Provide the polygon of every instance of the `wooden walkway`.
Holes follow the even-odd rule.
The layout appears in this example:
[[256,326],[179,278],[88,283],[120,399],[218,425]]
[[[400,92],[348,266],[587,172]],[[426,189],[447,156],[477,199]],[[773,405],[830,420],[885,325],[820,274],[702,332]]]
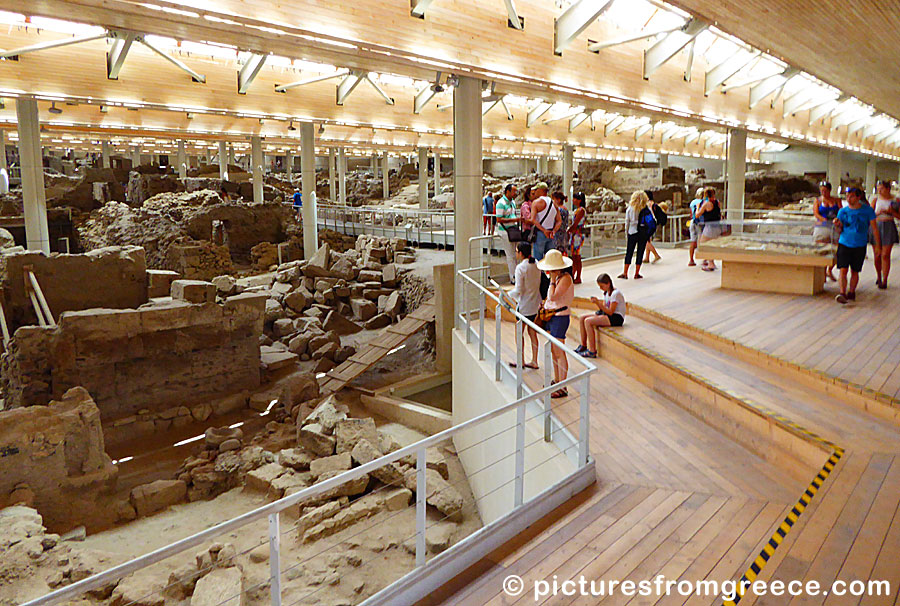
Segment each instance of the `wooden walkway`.
[[366,371],[392,350],[397,347],[428,323],[435,320],[434,298],[432,298],[397,323],[386,328],[377,337],[366,343],[352,356],[319,379],[321,395],[327,395],[337,392],[349,382]]
[[[554,604],[702,605],[722,604],[722,598],[671,595],[587,597],[558,595],[533,599],[534,581],[576,579],[582,574],[589,580],[645,580],[660,574],[671,580],[737,580],[749,568],[818,470],[810,470],[808,480],[799,483],[791,474],[731,441],[648,386],[638,382],[601,360],[591,387],[591,452],[596,460],[598,483],[502,549],[492,554],[421,604]],[[806,387],[770,370],[735,359],[693,340],[631,317],[619,334],[699,372],[710,381],[788,417],[847,449],[844,455],[759,575],[760,580],[816,580],[827,588],[833,580],[881,579],[891,581],[892,596],[744,597],[740,605],[885,605],[896,604],[900,579],[900,463],[900,427],[816,389]],[[578,392],[570,389],[570,398],[554,405],[557,416],[566,424],[576,418]],[[512,574],[522,577],[528,590],[516,599],[502,593],[502,580]],[[543,371],[528,373],[537,387]],[[574,325],[568,334],[573,344],[579,333]]]
[[[686,267],[688,251],[680,249],[662,250],[662,262],[643,265],[644,280],[615,280],[622,270],[622,261],[587,266],[584,271],[583,284],[577,287],[577,295],[585,298],[600,293],[594,279],[601,273],[608,272],[629,301],[775,356],[872,389],[900,399],[900,269],[896,271],[887,290],[876,290],[874,283],[874,271],[871,258],[867,260],[861,276],[857,303],[843,307],[834,301],[835,283],[827,283],[825,293],[812,297],[723,290],[719,286],[720,272],[702,272],[699,267]],[[895,247],[894,266],[900,268],[900,247]]]

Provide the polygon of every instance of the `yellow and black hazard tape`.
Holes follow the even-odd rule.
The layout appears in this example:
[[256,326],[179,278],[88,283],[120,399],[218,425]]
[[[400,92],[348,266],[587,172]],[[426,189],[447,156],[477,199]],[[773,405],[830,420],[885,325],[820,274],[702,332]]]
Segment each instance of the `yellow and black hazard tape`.
[[747,570],[742,576],[738,584],[736,596],[732,599],[723,599],[723,606],[737,606],[749,586],[757,579],[759,574],[799,518],[843,455],[844,450],[836,446],[834,452],[800,497],[797,502],[776,530]]
[[804,492],[743,575],[738,585],[738,593],[733,600],[723,599],[723,606],[735,606],[746,592],[746,588],[756,580],[759,574],[792,528],[844,454],[844,448],[822,437],[779,413],[758,404],[730,389],[719,386],[705,378],[697,375],[682,365],[662,354],[652,351],[640,344],[607,328],[601,330],[616,340],[673,369],[714,391],[720,392],[733,400],[736,400],[798,433],[802,434],[825,449],[831,451],[830,457],[810,483]]

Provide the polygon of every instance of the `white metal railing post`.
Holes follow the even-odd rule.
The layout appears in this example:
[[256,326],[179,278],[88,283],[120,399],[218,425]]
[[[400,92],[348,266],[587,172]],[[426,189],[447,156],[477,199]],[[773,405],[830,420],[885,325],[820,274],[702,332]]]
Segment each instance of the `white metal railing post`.
[[463,283],[463,290],[462,294],[463,298],[463,305],[465,306],[466,322],[466,344],[470,344],[471,342],[472,321],[471,316],[472,315],[471,304],[469,300],[468,291],[469,286],[468,281]]
[[483,294],[479,294],[479,361],[484,361],[485,341],[485,327],[486,305],[485,297]]
[[516,433],[515,474],[514,497],[514,507],[518,507],[522,505],[524,501],[524,475],[525,471],[524,467],[525,433],[525,407],[524,403],[516,408]]
[[426,450],[422,448],[417,451],[416,462],[416,544],[415,552],[416,554],[416,567],[424,566],[426,562],[426,493],[427,489],[426,482]]
[[502,316],[501,305],[498,303],[495,309],[495,323],[496,327],[495,338],[495,381],[501,381],[502,356],[501,358],[502,350],[501,341],[502,329],[501,331]]
[[582,390],[580,401],[580,411],[579,434],[578,442],[579,446],[578,453],[578,462],[579,466],[583,466],[587,464],[588,460],[589,446],[589,412],[590,390],[590,376],[588,373],[582,381]]
[[521,398],[524,392],[523,377],[524,351],[524,325],[521,319],[517,319],[516,326],[516,378],[517,398]]
[[281,606],[282,602],[281,581],[280,548],[280,522],[279,513],[275,512],[268,516],[269,541],[270,583],[271,606]]
[[[544,440],[549,443],[552,439],[551,430],[551,418],[552,402],[550,392],[543,397],[544,417]],[[544,388],[549,387],[552,383],[552,345],[549,340],[545,342],[544,353]]]

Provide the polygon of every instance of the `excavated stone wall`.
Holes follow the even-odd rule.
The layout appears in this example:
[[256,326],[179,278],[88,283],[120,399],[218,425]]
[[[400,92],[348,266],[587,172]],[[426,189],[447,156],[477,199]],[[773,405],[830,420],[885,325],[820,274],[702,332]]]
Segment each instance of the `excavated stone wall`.
[[11,331],[20,326],[37,323],[35,312],[25,288],[24,267],[31,266],[54,317],[58,318],[62,312],[96,308],[120,309],[139,306],[148,300],[145,256],[143,249],[135,246],[102,248],[83,254],[52,254],[48,257],[41,252],[27,251],[0,253],[0,285],[4,292],[4,308]]
[[62,314],[57,327],[23,327],[16,331],[0,361],[0,374],[8,408],[43,404],[75,386],[84,386],[97,403],[105,428],[115,427],[122,436],[167,429],[173,424],[208,417],[213,411],[210,402],[237,394],[237,403],[222,404],[234,408],[245,406],[248,396],[246,392],[260,385],[260,355],[259,338],[263,329],[266,297],[250,293],[227,298],[223,304],[209,303],[194,304],[177,300],[125,310],[93,309]]
[[76,388],[67,391],[56,401],[43,405],[0,412],[0,507],[24,502],[37,508],[50,527],[66,527],[72,523],[103,516],[96,506],[97,500],[116,481],[117,471],[106,454],[100,420],[100,411],[85,389]]

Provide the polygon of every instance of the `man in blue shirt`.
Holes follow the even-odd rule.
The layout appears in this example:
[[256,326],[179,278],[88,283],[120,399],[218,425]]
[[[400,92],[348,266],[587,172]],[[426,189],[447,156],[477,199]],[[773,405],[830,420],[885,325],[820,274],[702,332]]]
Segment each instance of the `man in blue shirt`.
[[482,201],[483,205],[483,235],[489,234],[493,234],[495,222],[493,217],[495,209],[494,195],[487,192]]
[[298,222],[300,220],[302,205],[302,194],[299,189],[295,189],[293,196],[293,207],[297,217]]
[[[864,201],[863,193],[859,188],[853,187],[848,190],[847,195],[848,206],[840,208],[833,224],[840,233],[836,257],[836,264],[840,271],[839,279],[841,292],[836,297],[836,301],[842,304],[854,300],[860,272],[864,263],[870,230],[874,235],[875,249],[880,250],[881,245],[880,234],[876,225],[876,216],[872,207]],[[847,280],[848,267],[850,271],[849,290]]]

